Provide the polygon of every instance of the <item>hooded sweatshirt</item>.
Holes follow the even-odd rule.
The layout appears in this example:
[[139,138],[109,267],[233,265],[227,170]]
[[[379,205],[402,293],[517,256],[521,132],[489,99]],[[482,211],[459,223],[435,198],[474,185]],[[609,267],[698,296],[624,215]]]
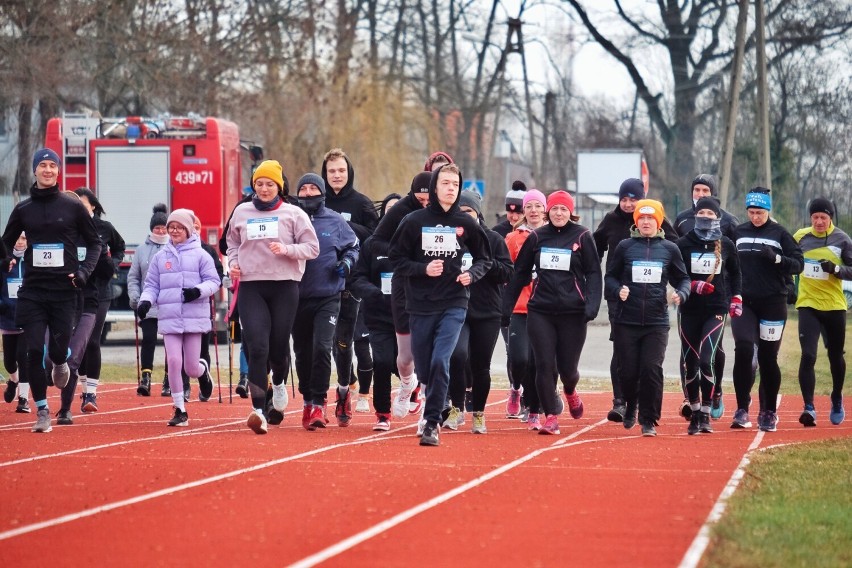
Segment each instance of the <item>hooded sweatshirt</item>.
[[[443,165],[432,173],[429,191],[429,205],[425,208],[411,213],[402,220],[391,241],[388,255],[394,266],[396,275],[407,277],[405,281],[406,311],[411,314],[436,314],[457,307],[467,309],[470,290],[456,280],[462,272],[462,257],[465,250],[472,255],[471,267],[467,270],[471,277],[471,284],[481,279],[492,266],[491,253],[487,238],[480,224],[468,215],[461,212],[458,202],[461,194],[461,178],[454,203],[446,212],[438,201],[436,186]],[[436,259],[444,261],[443,273],[435,278],[426,274],[427,264]]]
[[354,168],[348,158],[344,158],[348,168],[348,179],[346,184],[339,193],[335,193],[328,181],[326,163],[322,165],[321,174],[329,191],[327,192],[325,206],[341,214],[361,241],[365,240],[376,228],[378,221],[378,216],[374,203],[367,197],[354,188],[354,179],[355,175]]
[[354,232],[340,214],[321,204],[314,214],[310,216],[319,244],[319,253],[317,257],[306,262],[305,272],[299,286],[299,298],[321,298],[337,294],[345,288],[346,279],[335,271],[337,264],[341,259],[349,264],[350,270],[354,268],[358,257],[360,245]]
[[411,212],[423,209],[423,208],[416,196],[421,185],[431,184],[431,173],[421,172],[413,179],[409,192],[387,212],[380,220],[376,229],[373,233],[377,241],[373,246],[380,250],[384,247],[385,252],[390,241],[403,218]]
[[[602,261],[607,250],[613,251],[619,242],[630,237],[630,229],[634,225],[633,214],[624,212],[617,204],[613,210],[606,214],[593,235],[599,256]],[[678,233],[665,217],[661,226],[666,240],[677,243]],[[612,256],[611,254],[607,257],[606,270],[610,267]]]

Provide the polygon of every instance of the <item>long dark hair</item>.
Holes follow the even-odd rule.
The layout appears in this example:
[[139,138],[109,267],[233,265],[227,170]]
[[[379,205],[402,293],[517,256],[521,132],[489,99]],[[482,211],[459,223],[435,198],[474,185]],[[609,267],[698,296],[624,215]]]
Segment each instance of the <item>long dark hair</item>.
[[92,206],[94,215],[100,218],[105,212],[103,207],[91,189],[84,187],[80,187],[74,191],[78,196],[87,198],[87,199]]

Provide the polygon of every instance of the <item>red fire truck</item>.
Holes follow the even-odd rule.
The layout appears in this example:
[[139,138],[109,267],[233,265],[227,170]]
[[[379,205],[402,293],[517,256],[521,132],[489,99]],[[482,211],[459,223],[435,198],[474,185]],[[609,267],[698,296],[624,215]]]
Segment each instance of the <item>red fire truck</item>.
[[[241,143],[237,126],[232,122],[218,118],[196,116],[150,118],[146,117],[100,118],[89,114],[66,114],[48,121],[45,144],[61,156],[63,163],[59,184],[62,190],[72,191],[80,187],[93,189],[106,212],[105,218],[115,226],[127,243],[127,253],[113,289],[115,297],[107,321],[132,321],[126,290],[126,275],[135,246],[143,243],[148,233],[152,207],[157,203],[165,203],[170,211],[177,208],[191,208],[202,222],[201,238],[215,247],[229,215],[241,197],[242,182],[250,179],[251,167],[262,158],[262,150],[257,146]],[[247,151],[249,159],[242,159],[243,151]]]

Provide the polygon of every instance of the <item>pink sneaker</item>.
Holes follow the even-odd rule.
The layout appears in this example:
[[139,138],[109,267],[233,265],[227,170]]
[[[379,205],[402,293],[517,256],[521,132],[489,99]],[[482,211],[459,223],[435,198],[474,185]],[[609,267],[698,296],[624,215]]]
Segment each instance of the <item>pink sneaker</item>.
[[584,406],[582,401],[579,395],[576,390],[571,394],[565,394],[566,399],[568,404],[570,414],[574,419],[578,419],[582,417],[584,412]]
[[518,418],[520,414],[521,408],[520,403],[521,391],[510,387],[506,409],[506,414],[507,418]]
[[528,430],[533,431],[541,431],[542,425],[539,419],[539,415],[531,413],[528,417],[527,426],[528,424]]
[[560,434],[557,415],[548,415],[543,426],[539,431],[539,435],[555,435]]

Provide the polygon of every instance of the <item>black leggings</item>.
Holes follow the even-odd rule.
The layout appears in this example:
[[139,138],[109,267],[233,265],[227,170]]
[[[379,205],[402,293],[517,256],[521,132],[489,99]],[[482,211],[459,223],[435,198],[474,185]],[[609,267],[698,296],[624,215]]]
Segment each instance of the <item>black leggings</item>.
[[369,338],[372,351],[374,370],[374,382],[373,404],[377,413],[387,414],[391,412],[391,375],[396,372],[397,342],[394,328],[390,326],[386,328],[371,328]]
[[[777,395],[780,389],[781,373],[777,360],[787,316],[786,296],[755,299],[743,298],[743,315],[732,319],[732,331],[735,342],[735,360],[733,373],[738,409],[748,409],[751,401],[750,392],[755,382],[755,374],[752,362],[754,355],[754,347],[757,343],[757,360],[761,378],[760,393],[760,409],[775,411]],[[774,326],[764,325],[764,336],[771,339],[761,339],[761,322],[777,322]]]
[[469,364],[472,381],[472,403],[474,412],[480,412],[484,411],[491,384],[490,368],[494,350],[500,331],[500,318],[490,319],[467,319],[462,327],[456,347],[450,359],[450,396],[453,406],[460,408],[464,408],[464,394],[466,386],[466,372]]
[[334,336],[333,353],[336,366],[338,385],[348,387],[350,383],[350,378],[352,371],[352,365],[354,353],[353,342],[360,303],[360,299],[353,296],[349,290],[343,290],[340,295],[340,309]]
[[805,307],[799,309],[799,339],[802,352],[799,369],[799,383],[805,404],[813,404],[815,385],[815,378],[814,367],[816,362],[819,338],[823,337],[826,345],[832,378],[832,386],[831,399],[834,404],[841,399],[846,370],[846,364],[844,355],[846,322],[846,312],[837,310],[823,311]]
[[715,376],[716,370],[715,360],[723,338],[726,314],[712,314],[708,316],[704,314],[682,313],[679,317],[679,329],[681,340],[681,365],[685,372],[684,385],[685,394],[691,403],[701,402],[705,406],[710,406],[717,381]]
[[272,370],[274,384],[286,383],[290,362],[290,352],[289,341],[298,302],[298,282],[292,280],[274,281],[245,281],[241,282],[237,300],[243,336],[246,340],[246,355],[249,369],[248,373],[252,402],[254,409],[265,409],[268,382],[267,362]]
[[154,361],[154,354],[157,340],[158,318],[146,318],[139,321],[139,327],[142,333],[142,337],[140,343],[140,357],[141,369],[149,371],[153,369]]
[[629,412],[638,406],[638,417],[641,424],[654,423],[660,418],[663,394],[663,367],[669,331],[669,326],[650,326],[613,324],[614,349],[619,352],[619,370],[621,381],[621,386]]
[[[370,340],[369,333],[361,333],[360,329],[354,340],[354,351],[357,362],[357,375],[354,374],[350,376],[350,384],[353,384],[357,377],[359,388],[359,394],[364,395],[368,395],[370,391],[370,387],[373,379],[374,365],[370,347]],[[359,311],[359,313],[359,320],[363,317]],[[359,328],[362,327],[359,322]]]
[[586,336],[587,323],[583,314],[547,314],[530,310],[527,316],[527,333],[535,355],[536,369],[536,385],[541,407],[546,415],[555,415],[558,409],[554,378],[557,370],[562,381],[565,394],[573,393],[579,380],[578,364]]
[[528,407],[531,414],[539,414],[541,410],[538,392],[536,386],[535,359],[529,340],[527,329],[527,314],[521,313],[512,313],[508,330],[508,359],[514,383],[519,386],[523,386],[523,394],[524,404]]
[[18,381],[21,383],[29,383],[26,371],[26,365],[23,364],[26,359],[26,342],[23,333],[11,333],[2,335],[3,354],[4,366],[7,372],[12,373],[18,371]]
[[99,378],[102,365],[102,358],[100,340],[105,321],[111,302],[110,300],[103,300],[99,302],[97,311],[95,317],[94,325],[86,346],[84,355],[79,368],[78,374],[94,378]]

